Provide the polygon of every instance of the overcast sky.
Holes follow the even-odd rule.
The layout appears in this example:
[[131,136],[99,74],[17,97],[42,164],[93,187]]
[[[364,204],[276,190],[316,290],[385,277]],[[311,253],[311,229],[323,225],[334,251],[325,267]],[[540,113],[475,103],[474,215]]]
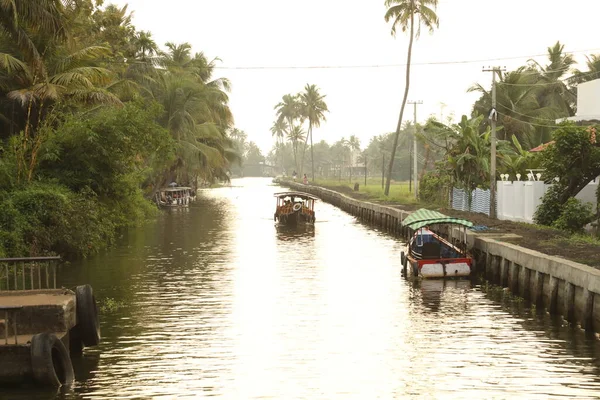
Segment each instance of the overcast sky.
[[[242,130],[266,152],[273,142],[269,129],[275,118],[274,107],[284,94],[300,92],[307,83],[317,85],[326,98],[330,111],[324,124],[313,133],[315,141],[325,139],[331,143],[343,136],[358,135],[364,147],[372,136],[395,130],[405,83],[405,67],[408,37],[400,32],[395,39],[390,34],[390,25],[384,22],[385,5],[383,0],[142,0],[106,0],[118,5],[129,4],[137,29],[151,31],[156,42],[162,46],[168,41],[191,43],[194,50],[223,60],[215,75],[230,78],[233,86],[230,101],[237,127]],[[424,101],[418,108],[417,120],[422,122],[432,114],[441,116],[469,114],[477,95],[465,92],[475,81],[490,86],[491,73],[482,71],[482,66],[499,65],[512,69],[524,64],[530,58],[541,55],[558,40],[581,61],[585,60],[583,51],[600,53],[600,42],[595,31],[600,4],[597,0],[502,0],[441,0],[437,11],[440,21],[439,29],[432,35],[424,31],[414,47],[409,99]],[[307,69],[269,68],[270,67],[342,66],[347,68]],[[400,65],[395,67],[353,68],[349,66]],[[412,107],[405,112],[405,119],[413,117]],[[422,65],[427,63],[463,62],[454,64]],[[240,67],[267,67],[263,69],[237,69]],[[544,56],[535,58],[543,63]]]

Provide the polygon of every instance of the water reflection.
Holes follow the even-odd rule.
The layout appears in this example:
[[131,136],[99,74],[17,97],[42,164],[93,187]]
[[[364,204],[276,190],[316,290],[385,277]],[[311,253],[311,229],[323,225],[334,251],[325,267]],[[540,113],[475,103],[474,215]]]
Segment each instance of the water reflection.
[[283,241],[298,241],[299,244],[303,242],[303,239],[315,237],[315,227],[310,225],[300,225],[293,227],[282,225],[277,224],[275,227],[277,234],[277,239]]
[[[436,281],[408,282],[400,276],[400,241],[362,226],[354,218],[327,204],[316,203],[321,222],[305,231],[273,226],[273,193],[282,188],[268,186],[269,180],[247,179],[235,181],[233,187],[204,191],[189,209],[168,211],[157,221],[124,237],[121,245],[109,253],[63,269],[63,284],[69,287],[89,281],[99,297],[113,297],[125,305],[102,317],[103,344],[87,355],[75,386],[70,393],[58,393],[58,398],[112,399],[117,398],[192,398],[213,396],[230,399],[272,398],[277,399],[355,399],[425,397],[513,398],[594,397],[600,392],[598,343],[557,320],[490,300],[469,281]],[[30,391],[3,391],[7,398],[49,398]]]

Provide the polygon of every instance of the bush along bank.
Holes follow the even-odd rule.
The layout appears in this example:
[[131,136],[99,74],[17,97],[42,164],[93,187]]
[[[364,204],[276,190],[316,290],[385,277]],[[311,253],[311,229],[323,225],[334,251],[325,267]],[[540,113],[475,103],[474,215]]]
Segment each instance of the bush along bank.
[[31,182],[19,176],[18,159],[4,156],[0,169],[0,241],[0,257],[37,256],[55,254],[70,258],[92,254],[112,244],[120,230],[137,225],[155,216],[157,212],[156,206],[146,199],[141,187],[153,174],[151,166],[146,160],[167,160],[171,151],[171,139],[163,129],[153,122],[157,109],[146,108],[133,104],[129,104],[122,108],[110,108],[86,118],[76,115],[69,116],[51,133],[40,151],[41,160]]

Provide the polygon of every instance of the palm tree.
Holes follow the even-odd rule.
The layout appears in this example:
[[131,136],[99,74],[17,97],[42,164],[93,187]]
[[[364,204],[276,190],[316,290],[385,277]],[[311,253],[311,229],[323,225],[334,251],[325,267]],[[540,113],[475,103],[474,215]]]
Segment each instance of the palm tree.
[[160,54],[160,64],[164,67],[157,80],[157,85],[152,85],[153,97],[161,103],[165,111],[159,122],[167,129],[176,141],[176,160],[164,177],[163,182],[173,178],[173,174],[184,179],[189,176],[202,176],[205,180],[228,179],[226,172],[232,163],[241,161],[241,156],[235,147],[233,137],[229,137],[226,132],[233,126],[233,118],[228,102],[229,81],[225,79],[212,79],[214,61],[209,61],[201,52],[192,56],[191,47],[188,43],[178,44],[167,43],[168,51]]
[[404,32],[409,31],[409,42],[407,58],[406,77],[406,82],[405,89],[392,149],[384,195],[389,195],[391,177],[395,155],[403,119],[403,115],[408,96],[410,81],[410,71],[412,52],[413,40],[420,36],[421,25],[425,26],[431,32],[439,25],[439,21],[435,11],[439,0],[386,0],[385,4],[388,9],[385,15],[385,22],[393,20],[391,32],[394,37],[398,27]]
[[569,79],[572,84],[582,83],[600,78],[600,54],[593,54],[589,56],[586,55],[586,64],[588,71],[583,71],[576,69],[573,72],[573,76]]
[[[287,130],[286,134],[289,141],[290,136],[297,136],[292,134],[292,131],[295,127],[294,121],[301,118],[300,107],[301,106],[297,95],[286,94],[282,97],[282,101],[277,104],[274,108],[276,111],[277,117],[277,122],[287,122]],[[293,145],[294,153],[294,162],[296,170],[299,170],[295,152],[297,151],[297,145]],[[305,137],[303,134],[303,140]]]
[[350,181],[352,181],[352,171],[354,164],[354,151],[359,150],[360,150],[360,142],[358,138],[354,135],[351,135],[349,139],[345,142],[349,150],[350,154]]
[[287,135],[287,138],[292,144],[294,158],[294,162],[297,170],[299,169],[297,161],[298,151],[298,147],[299,143],[305,141],[305,133],[301,126],[297,125],[297,126],[292,127]]
[[281,163],[282,171],[286,170],[285,169],[284,162],[284,155],[282,147],[283,146],[285,134],[288,129],[287,124],[285,120],[276,120],[270,130],[272,134],[276,139],[277,147],[277,153],[281,153]]
[[0,30],[11,39],[22,55],[25,62],[29,64],[33,74],[42,81],[46,74],[45,66],[42,60],[46,49],[40,49],[35,42],[35,34],[46,38],[48,44],[53,39],[66,39],[66,21],[63,3],[59,0],[11,0],[9,1],[0,1]]
[[146,61],[148,57],[154,56],[160,52],[156,43],[152,38],[151,32],[147,31],[141,31],[136,33],[132,43],[135,47],[136,58],[140,59],[142,61]]
[[[311,166],[312,180],[315,181],[314,168],[314,162],[313,139],[312,132],[314,127],[319,127],[322,121],[326,121],[325,112],[328,112],[327,105],[324,100],[325,96],[320,94],[318,88],[314,85],[305,84],[304,92],[300,94],[301,108],[301,115],[308,120],[308,133],[305,140],[307,141],[310,136],[311,160]],[[303,149],[300,173],[302,176],[304,164],[304,158],[306,147],[306,142]]]
[[549,63],[544,67],[534,60],[529,61],[539,72],[539,78],[536,84],[538,88],[538,98],[541,107],[546,107],[556,109],[557,118],[564,117],[573,116],[576,102],[576,95],[567,85],[563,80],[576,62],[572,55],[564,53],[564,46],[557,41],[554,46],[547,49]]

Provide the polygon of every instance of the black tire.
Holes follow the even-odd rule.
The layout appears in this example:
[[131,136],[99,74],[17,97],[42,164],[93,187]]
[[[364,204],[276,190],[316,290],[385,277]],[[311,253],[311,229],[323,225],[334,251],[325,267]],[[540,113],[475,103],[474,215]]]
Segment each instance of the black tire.
[[401,260],[401,264],[404,268],[406,264],[405,263],[406,260],[404,251],[401,251],[401,255],[400,256]]
[[36,382],[43,385],[48,386],[58,387],[62,385],[71,385],[74,380],[74,374],[73,367],[68,352],[64,345],[54,334],[48,333],[41,333],[33,336],[31,340],[31,355],[33,375]]
[[76,310],[77,326],[82,342],[86,347],[90,347],[98,345],[101,337],[100,330],[99,318],[96,301],[94,296],[92,287],[89,285],[85,285],[76,287]]

